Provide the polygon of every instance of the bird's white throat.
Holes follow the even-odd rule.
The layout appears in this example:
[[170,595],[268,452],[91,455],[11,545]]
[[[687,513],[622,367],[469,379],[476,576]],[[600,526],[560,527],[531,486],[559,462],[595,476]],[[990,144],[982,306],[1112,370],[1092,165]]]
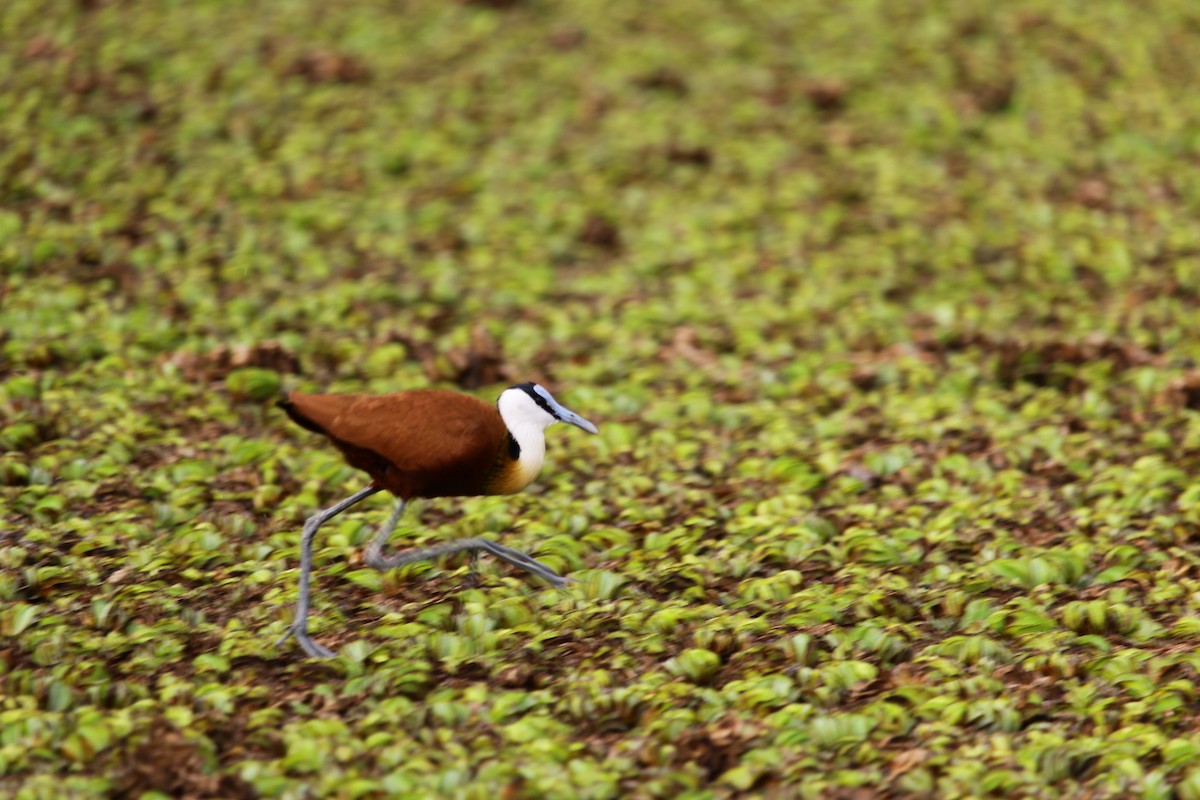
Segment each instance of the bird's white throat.
[[545,456],[545,439],[544,432],[545,426],[536,421],[527,421],[508,426],[509,432],[517,443],[519,450],[517,462],[518,469],[521,480],[526,485],[537,477],[543,465]]

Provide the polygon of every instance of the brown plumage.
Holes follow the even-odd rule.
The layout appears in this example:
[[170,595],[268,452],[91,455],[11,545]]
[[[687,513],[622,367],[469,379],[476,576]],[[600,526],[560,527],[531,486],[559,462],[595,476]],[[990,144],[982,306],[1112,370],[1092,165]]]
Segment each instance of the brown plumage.
[[333,652],[312,640],[307,633],[313,541],[316,531],[328,520],[375,493],[386,490],[398,497],[394,511],[363,552],[366,564],[381,570],[452,553],[483,551],[559,587],[569,582],[548,566],[519,551],[484,538],[463,539],[384,556],[382,551],[408,500],[415,498],[517,493],[534,480],[542,467],[545,449],[544,430],[550,425],[562,421],[596,434],[596,426],[562,406],[542,387],[528,382],[505,389],[495,406],[468,395],[445,391],[419,390],[386,395],[292,393],[279,404],[298,425],[329,438],[351,465],[370,474],[372,484],[343,501],[310,517],[305,524],[301,544],[299,591],[295,620],[279,643],[292,636],[311,657],[332,657]]
[[448,391],[419,390],[387,395],[291,393],[280,405],[301,427],[326,435],[353,466],[368,473],[376,485],[402,499],[499,494],[498,487],[507,488],[504,473],[511,470],[515,460],[509,455],[509,433],[495,406],[468,395]]

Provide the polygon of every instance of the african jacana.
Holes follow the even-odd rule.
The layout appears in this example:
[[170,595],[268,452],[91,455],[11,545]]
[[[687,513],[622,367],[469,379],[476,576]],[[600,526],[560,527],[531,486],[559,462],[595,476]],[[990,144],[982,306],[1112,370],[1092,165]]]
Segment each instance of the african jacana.
[[307,630],[313,538],[318,529],[330,519],[373,494],[387,489],[397,498],[393,512],[365,550],[364,561],[379,571],[456,552],[485,552],[560,587],[569,582],[546,565],[521,552],[483,538],[468,538],[384,556],[381,551],[410,499],[519,493],[538,476],[545,454],[544,429],[557,422],[567,422],[595,435],[597,426],[559,404],[542,386],[526,382],[503,391],[494,407],[474,397],[450,391],[418,390],[386,395],[292,393],[278,403],[298,425],[328,437],[344,455],[349,464],[368,473],[373,481],[367,488],[309,518],[303,528],[298,599],[295,620],[277,646],[293,636],[310,657],[332,657],[334,652],[310,639]]

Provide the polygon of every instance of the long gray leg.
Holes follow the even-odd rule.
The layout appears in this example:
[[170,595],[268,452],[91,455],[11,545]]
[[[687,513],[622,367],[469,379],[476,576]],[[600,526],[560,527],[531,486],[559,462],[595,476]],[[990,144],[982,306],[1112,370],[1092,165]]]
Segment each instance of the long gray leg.
[[559,575],[546,565],[519,551],[482,538],[468,538],[422,548],[407,549],[390,556],[384,556],[382,550],[404,510],[405,504],[403,500],[399,500],[389,518],[376,534],[364,553],[364,560],[369,566],[382,571],[406,564],[433,559],[445,555],[466,551],[471,553],[486,552],[513,566],[537,576],[556,586],[564,586],[571,581]]
[[314,537],[318,529],[332,518],[382,489],[372,486],[360,491],[343,501],[310,517],[305,523],[301,543],[301,559],[299,583],[299,592],[294,621],[282,638],[276,643],[277,647],[281,645],[290,637],[294,636],[301,647],[311,658],[327,658],[335,655],[331,650],[315,642],[307,634],[307,624],[310,606],[310,577],[312,562],[312,549]]

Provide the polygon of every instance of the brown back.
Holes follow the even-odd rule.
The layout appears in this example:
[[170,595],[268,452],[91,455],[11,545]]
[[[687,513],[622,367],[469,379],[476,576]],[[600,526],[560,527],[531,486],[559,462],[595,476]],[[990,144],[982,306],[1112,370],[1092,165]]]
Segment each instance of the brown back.
[[507,438],[507,429],[495,407],[474,397],[455,392],[432,390],[418,390],[387,395],[291,393],[280,405],[300,426],[327,435],[353,466],[368,472],[377,484],[401,498],[486,495]]

